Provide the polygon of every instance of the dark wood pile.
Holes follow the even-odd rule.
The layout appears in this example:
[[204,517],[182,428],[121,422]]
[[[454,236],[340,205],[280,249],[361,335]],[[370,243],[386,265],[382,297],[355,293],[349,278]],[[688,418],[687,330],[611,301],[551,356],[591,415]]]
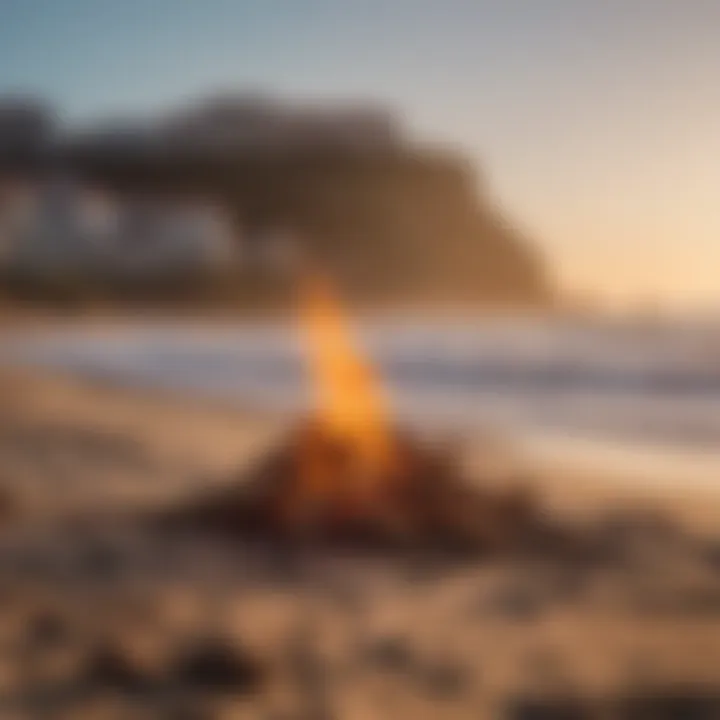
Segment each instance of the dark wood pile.
[[319,449],[327,471],[323,491],[308,491],[301,474],[301,458],[317,430],[309,423],[296,428],[242,477],[222,489],[206,492],[172,511],[165,518],[182,527],[199,528],[231,536],[319,544],[348,549],[384,549],[421,548],[478,553],[498,553],[518,547],[542,531],[539,510],[530,495],[516,487],[501,491],[480,486],[461,473],[457,457],[429,446],[400,431],[396,432],[394,441],[398,460],[395,471],[388,471],[387,476],[368,478],[372,491],[362,498],[352,493],[352,449],[322,436]]

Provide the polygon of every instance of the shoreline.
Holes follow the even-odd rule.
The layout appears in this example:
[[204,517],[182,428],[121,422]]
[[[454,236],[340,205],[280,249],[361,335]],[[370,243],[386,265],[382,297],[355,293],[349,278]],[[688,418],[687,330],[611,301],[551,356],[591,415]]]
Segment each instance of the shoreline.
[[[0,417],[4,424],[36,425],[106,434],[142,448],[144,453],[164,466],[161,475],[176,473],[186,478],[190,474],[209,477],[232,473],[260,455],[265,444],[282,432],[295,417],[294,413],[253,408],[196,393],[136,386],[120,381],[84,377],[77,373],[0,366],[0,387],[4,400]],[[637,457],[635,468],[622,467],[623,453],[619,453],[621,463],[600,456],[608,450],[604,443],[573,443],[564,438],[517,436],[499,436],[500,463],[527,477],[536,490],[547,496],[550,505],[584,512],[596,506],[650,503],[708,531],[720,526],[720,485],[712,482],[712,468],[707,468],[707,482],[694,482],[681,467],[658,463],[656,468]],[[478,428],[459,432],[460,450],[469,467],[483,467],[488,434]],[[424,429],[424,434],[441,438],[454,434]],[[137,478],[129,484],[138,486]]]

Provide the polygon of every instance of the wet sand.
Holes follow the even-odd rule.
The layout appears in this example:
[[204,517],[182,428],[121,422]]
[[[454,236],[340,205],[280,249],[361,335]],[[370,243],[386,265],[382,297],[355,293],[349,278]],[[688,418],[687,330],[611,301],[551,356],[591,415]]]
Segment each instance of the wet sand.
[[[546,557],[531,561],[492,559],[457,565],[319,553],[294,563],[249,543],[217,543],[198,534],[169,535],[137,523],[149,508],[164,507],[205,487],[231,481],[278,436],[288,419],[253,415],[197,401],[28,372],[4,370],[0,373],[0,516],[0,718],[413,718],[720,717],[720,510],[716,495],[682,487],[641,487],[495,449],[495,464],[535,488],[549,517],[600,533],[608,558],[591,565]],[[468,465],[481,477],[489,476],[486,444],[468,437],[464,445]]]

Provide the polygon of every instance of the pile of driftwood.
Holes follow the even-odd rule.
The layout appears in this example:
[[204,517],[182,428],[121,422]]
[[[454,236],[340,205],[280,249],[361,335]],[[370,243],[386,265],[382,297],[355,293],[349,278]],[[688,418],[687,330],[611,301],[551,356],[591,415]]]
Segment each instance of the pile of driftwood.
[[[502,491],[481,486],[463,473],[457,455],[431,447],[399,430],[393,434],[396,462],[378,477],[359,477],[353,461],[353,448],[322,435],[310,422],[295,428],[242,476],[223,488],[204,492],[164,516],[171,523],[235,536],[362,549],[423,548],[475,553],[496,553],[512,550],[543,531],[541,514],[531,495],[514,488]],[[312,451],[320,477],[308,483],[303,458]]]

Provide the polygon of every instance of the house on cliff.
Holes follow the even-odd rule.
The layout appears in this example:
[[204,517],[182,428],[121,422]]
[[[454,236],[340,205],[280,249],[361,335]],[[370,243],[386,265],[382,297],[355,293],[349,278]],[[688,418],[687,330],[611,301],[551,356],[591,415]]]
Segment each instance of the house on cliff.
[[146,197],[135,198],[104,193],[67,177],[55,177],[32,184],[18,185],[6,184],[0,195],[0,225],[3,248],[0,265],[6,273],[25,276],[90,276],[98,278],[150,279],[176,275],[221,272],[237,260],[236,231],[230,219],[220,206],[196,198]]

